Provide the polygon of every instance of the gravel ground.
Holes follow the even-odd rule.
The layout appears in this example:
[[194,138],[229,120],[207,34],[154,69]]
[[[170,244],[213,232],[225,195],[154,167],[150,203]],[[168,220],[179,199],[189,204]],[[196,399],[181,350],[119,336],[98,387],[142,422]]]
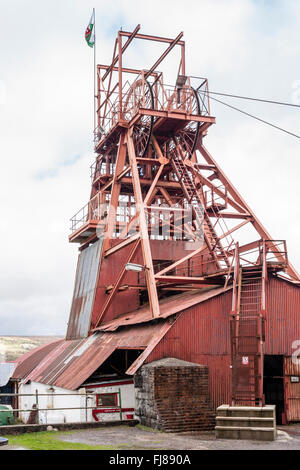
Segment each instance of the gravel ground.
[[[265,442],[253,441],[216,439],[213,432],[197,434],[176,434],[157,432],[151,430],[147,428],[122,426],[99,429],[84,430],[76,431],[58,437],[65,442],[71,442],[95,445],[103,445],[116,446],[116,449],[123,450],[300,450],[300,424],[278,427],[278,436],[274,442]],[[0,448],[0,450],[23,450],[22,448],[8,445]]]
[[121,427],[114,427],[103,429],[78,431],[60,438],[65,441],[70,442],[79,442],[94,445],[109,445],[124,446],[124,449],[138,449],[177,450],[300,450],[300,423],[299,425],[280,427],[276,440],[272,442],[268,442],[216,439],[213,432],[198,434],[177,434],[154,432],[148,429]]

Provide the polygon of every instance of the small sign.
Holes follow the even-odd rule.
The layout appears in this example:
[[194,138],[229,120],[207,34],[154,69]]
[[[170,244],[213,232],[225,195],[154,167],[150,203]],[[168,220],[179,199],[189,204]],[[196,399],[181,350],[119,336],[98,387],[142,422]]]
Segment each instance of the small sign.
[[299,383],[300,381],[300,377],[298,376],[291,376],[291,382],[294,383]]
[[243,358],[242,356],[242,364],[244,365],[248,365],[249,363],[249,357],[248,356],[244,356]]

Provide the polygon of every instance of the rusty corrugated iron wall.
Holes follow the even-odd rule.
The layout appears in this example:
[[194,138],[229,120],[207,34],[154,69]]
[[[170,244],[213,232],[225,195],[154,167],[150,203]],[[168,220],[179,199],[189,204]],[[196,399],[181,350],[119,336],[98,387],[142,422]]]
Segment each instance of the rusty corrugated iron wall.
[[[231,397],[231,373],[230,364],[231,360],[230,347],[230,318],[232,293],[229,291],[183,311],[173,326],[148,357],[147,363],[165,357],[173,357],[209,366],[209,377],[211,398],[215,407],[225,403],[230,403]],[[300,291],[299,287],[283,280],[271,277],[267,283],[267,301],[265,354],[291,356],[293,352],[292,346],[294,341],[300,338]],[[297,400],[293,400],[293,416],[300,418],[300,392]],[[291,384],[287,388],[287,393],[291,393]]]
[[212,403],[215,408],[221,404],[229,403],[231,395],[230,349],[230,316],[232,293],[229,291],[224,293],[184,311],[177,320],[173,326],[160,342],[149,356],[146,362],[151,362],[166,357],[173,357],[188,361],[209,366],[209,378],[210,394]]
[[99,240],[97,242],[91,245],[79,254],[76,275],[75,285],[72,303],[66,338],[67,340],[84,338],[88,335],[91,315],[99,266],[100,255],[103,241]]
[[[300,363],[296,363],[293,357],[284,357],[284,377],[285,399],[285,409],[286,413],[287,421],[300,421]],[[293,382],[291,377],[298,377],[299,382]]]
[[266,335],[265,354],[272,355],[280,355],[291,356],[293,353],[292,345],[295,340],[300,340],[300,288],[287,281],[274,278],[270,278],[266,286],[266,303],[267,307],[266,320]]

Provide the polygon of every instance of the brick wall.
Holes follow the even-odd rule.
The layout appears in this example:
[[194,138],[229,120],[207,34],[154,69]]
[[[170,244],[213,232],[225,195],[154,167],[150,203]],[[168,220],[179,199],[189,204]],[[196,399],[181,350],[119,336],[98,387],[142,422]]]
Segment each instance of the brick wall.
[[208,381],[208,367],[171,358],[167,358],[142,366],[135,375],[136,414],[143,425],[148,426],[165,431],[174,432],[209,430],[214,428],[215,424],[215,415],[210,404]]

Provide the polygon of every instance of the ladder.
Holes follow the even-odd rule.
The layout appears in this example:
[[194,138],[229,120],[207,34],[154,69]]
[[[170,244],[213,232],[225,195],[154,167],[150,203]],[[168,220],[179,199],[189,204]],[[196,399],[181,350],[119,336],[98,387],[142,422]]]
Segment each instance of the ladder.
[[235,274],[234,290],[237,286],[237,294],[234,299],[233,312],[231,323],[231,344],[232,366],[232,405],[257,406],[263,406],[263,355],[264,333],[265,286],[266,274],[264,262],[253,266],[240,267]]

